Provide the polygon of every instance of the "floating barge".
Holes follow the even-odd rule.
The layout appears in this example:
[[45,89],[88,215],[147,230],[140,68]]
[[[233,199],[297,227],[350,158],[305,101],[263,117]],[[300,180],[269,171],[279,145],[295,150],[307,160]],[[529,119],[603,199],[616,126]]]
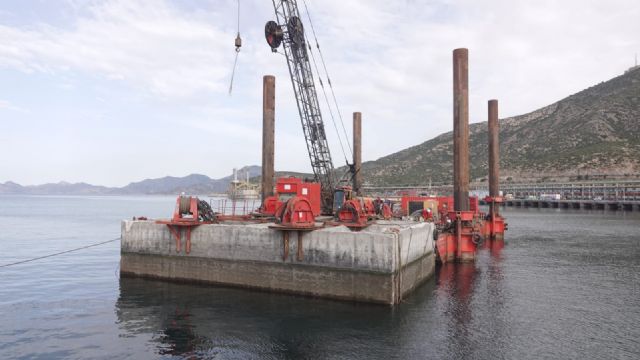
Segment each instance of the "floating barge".
[[190,251],[187,255],[187,237],[181,237],[178,249],[174,236],[168,226],[151,221],[137,220],[122,221],[121,259],[120,270],[122,276],[136,276],[184,282],[200,282],[346,300],[386,304],[397,304],[417,286],[433,275],[436,257],[434,249],[434,224],[425,222],[419,223],[408,221],[379,221],[359,231],[353,231],[344,226],[327,227],[311,231],[285,231],[272,228],[273,223],[252,223],[234,222],[199,225],[190,231]]
[[392,204],[381,199],[361,196],[362,180],[359,175],[361,164],[361,113],[354,113],[354,136],[353,187],[342,185],[335,188],[329,180],[329,187],[295,178],[279,178],[274,187],[274,121],[275,77],[266,75],[263,80],[263,117],[262,206],[254,212],[239,216],[213,212],[208,203],[191,196],[178,196],[172,219],[154,221],[142,220],[122,221],[120,275],[155,278],[185,282],[199,282],[345,300],[396,305],[415,288],[434,274],[436,257],[443,262],[463,262],[475,260],[477,250],[484,240],[487,248],[498,250],[502,247],[506,222],[499,213],[499,207],[504,201],[498,190],[499,161],[497,100],[489,100],[489,172],[490,194],[484,200],[490,205],[488,214],[479,211],[477,198],[469,198],[468,49],[455,49],[454,54],[454,144],[453,196],[405,199],[402,204],[409,219],[416,209],[427,222],[393,220]]

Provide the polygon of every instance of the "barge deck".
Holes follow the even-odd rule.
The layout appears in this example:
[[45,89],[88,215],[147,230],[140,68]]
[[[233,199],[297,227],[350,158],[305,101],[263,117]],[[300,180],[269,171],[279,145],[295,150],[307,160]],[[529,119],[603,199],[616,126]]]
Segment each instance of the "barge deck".
[[344,226],[326,227],[311,231],[285,231],[272,228],[273,223],[254,223],[232,222],[199,225],[191,230],[190,239],[191,243],[190,252],[186,253],[187,246],[185,237],[181,237],[179,253],[174,236],[168,227],[154,221],[136,220],[122,221],[120,273],[124,276],[137,276],[187,282],[199,282],[353,301],[387,304],[397,304],[421,283],[432,277],[435,268],[434,225],[426,222],[420,223],[405,221],[379,221],[362,230],[354,231]]

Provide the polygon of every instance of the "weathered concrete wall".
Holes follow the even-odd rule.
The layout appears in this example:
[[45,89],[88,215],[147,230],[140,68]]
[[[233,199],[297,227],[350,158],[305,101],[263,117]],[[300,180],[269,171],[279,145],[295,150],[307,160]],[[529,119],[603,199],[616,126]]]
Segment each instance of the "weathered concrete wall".
[[[202,225],[194,229],[191,237],[192,245],[190,254],[184,254],[185,242],[183,235],[181,252],[177,253],[174,239],[166,226],[150,221],[122,221],[121,260],[121,273],[125,275],[135,275],[187,281],[200,281],[343,299],[387,303],[394,303],[420,283],[432,275],[435,261],[432,223],[380,222],[358,232],[352,231],[345,227],[332,227],[304,233],[289,232],[288,257],[284,259],[285,250],[282,232],[269,228],[269,224],[226,224]],[[298,239],[301,235],[302,257],[298,260]]]

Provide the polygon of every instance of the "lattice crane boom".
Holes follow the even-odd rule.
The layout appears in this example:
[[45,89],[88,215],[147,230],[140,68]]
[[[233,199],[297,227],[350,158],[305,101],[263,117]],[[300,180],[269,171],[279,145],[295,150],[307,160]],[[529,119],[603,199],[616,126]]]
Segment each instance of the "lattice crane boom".
[[318,97],[310,62],[305,35],[296,0],[272,0],[275,9],[276,21],[268,21],[265,27],[265,34],[267,41],[274,52],[282,44],[287,63],[310,159],[315,178],[321,185],[323,213],[331,213],[333,205],[333,193],[336,183],[335,173],[326,136],[325,128],[319,105]]

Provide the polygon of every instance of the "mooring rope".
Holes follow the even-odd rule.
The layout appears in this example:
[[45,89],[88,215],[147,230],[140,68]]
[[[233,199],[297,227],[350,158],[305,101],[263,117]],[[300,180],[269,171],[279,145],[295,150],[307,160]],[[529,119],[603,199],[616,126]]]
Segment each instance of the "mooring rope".
[[16,265],[34,261],[42,259],[56,256],[81,250],[101,245],[113,242],[120,240],[120,237],[118,237],[113,239],[97,243],[95,243],[76,248],[56,253],[50,254],[43,256],[32,258],[11,263],[0,265],[0,268],[8,267]]

